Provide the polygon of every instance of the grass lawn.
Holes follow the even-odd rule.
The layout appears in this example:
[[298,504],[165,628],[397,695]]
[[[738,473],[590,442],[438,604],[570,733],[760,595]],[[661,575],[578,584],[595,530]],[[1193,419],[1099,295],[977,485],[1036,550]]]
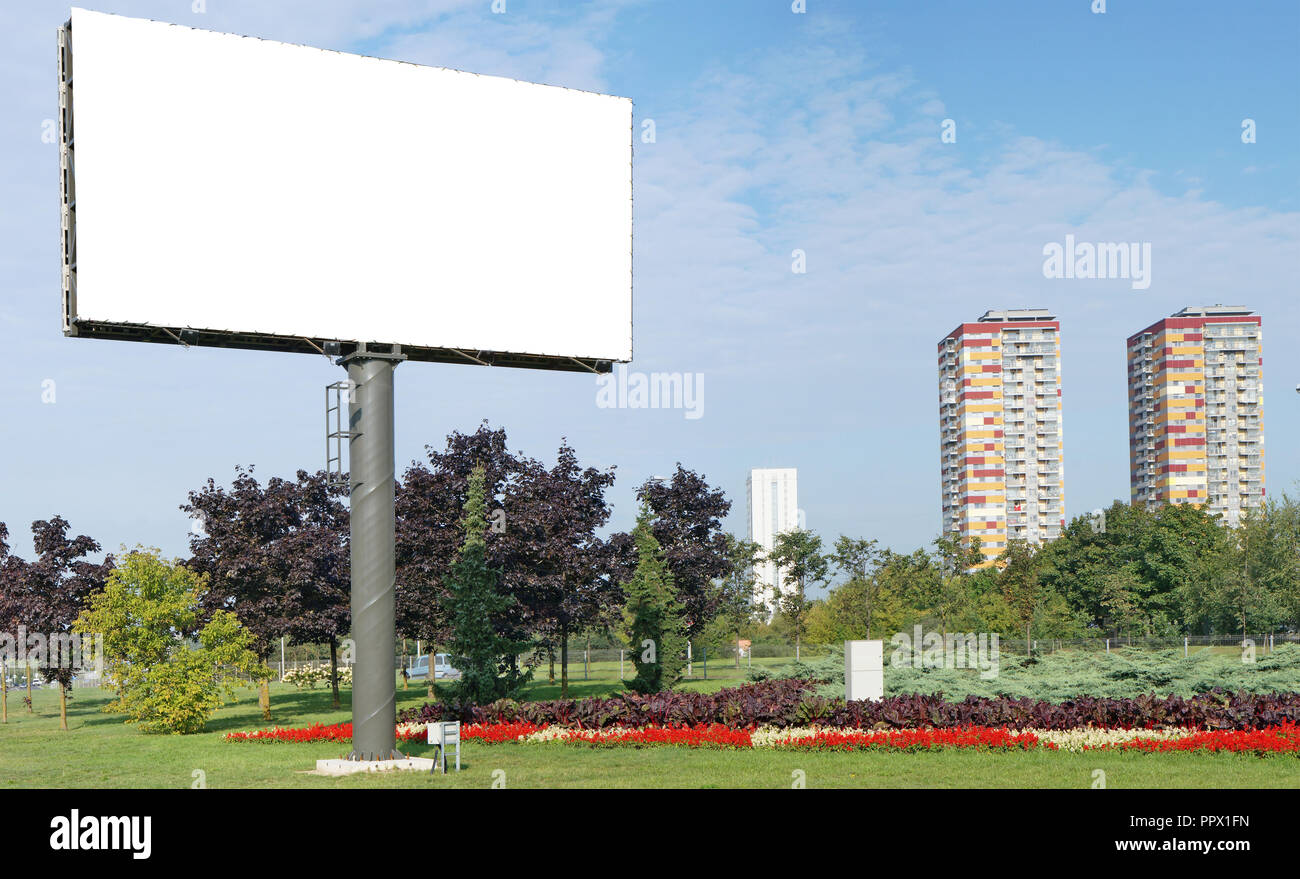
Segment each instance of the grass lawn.
[[[224,732],[263,728],[253,690],[241,691],[239,701],[220,710],[204,733],[188,736],[146,736],[100,709],[109,697],[104,691],[76,690],[69,708],[69,732],[58,731],[57,692],[39,689],[34,696],[34,713],[28,714],[19,692],[9,692],[9,724],[0,727],[0,787],[126,787],[189,788],[200,769],[208,787],[299,787],[332,788],[409,787],[487,788],[502,777],[506,787],[603,787],[788,788],[798,770],[809,787],[935,787],[1090,788],[1095,769],[1105,770],[1108,787],[1300,788],[1300,758],[1232,755],[1015,753],[961,751],[844,753],[608,748],[464,744],[461,774],[398,773],[334,779],[304,774],[318,758],[337,757],[347,749],[339,744],[239,744],[222,742]],[[328,690],[300,690],[277,684],[272,687],[273,725],[299,727],[312,722],[331,723],[350,720],[346,689],[343,710],[331,710]],[[587,695],[616,689],[615,681],[572,681],[571,695]],[[424,687],[398,688],[399,708],[418,705],[424,700]],[[716,688],[726,682],[711,679],[686,686]],[[427,755],[431,749],[419,744],[408,748],[413,755]],[[533,697],[548,695],[542,683]]]

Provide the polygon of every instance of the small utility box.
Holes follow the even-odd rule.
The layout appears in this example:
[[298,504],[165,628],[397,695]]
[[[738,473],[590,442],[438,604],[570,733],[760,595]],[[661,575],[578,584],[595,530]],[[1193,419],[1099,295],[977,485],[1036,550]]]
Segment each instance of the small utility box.
[[436,750],[431,770],[440,769],[444,774],[447,770],[447,753],[449,749],[454,747],[456,772],[460,771],[460,755],[461,725],[459,721],[450,722],[435,722],[427,724],[427,734],[428,744],[435,746]]
[[883,641],[878,640],[845,641],[845,695],[846,701],[870,699],[875,700],[882,699],[884,694],[883,677]]

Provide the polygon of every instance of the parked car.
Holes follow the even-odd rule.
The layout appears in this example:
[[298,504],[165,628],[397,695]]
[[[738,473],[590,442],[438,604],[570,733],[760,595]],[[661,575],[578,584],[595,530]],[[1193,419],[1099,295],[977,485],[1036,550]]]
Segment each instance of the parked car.
[[[439,653],[434,656],[434,680],[445,679],[457,679],[461,677],[461,672],[452,666],[449,654]],[[418,657],[414,663],[406,669],[407,676],[412,679],[427,678],[429,673],[429,655]]]

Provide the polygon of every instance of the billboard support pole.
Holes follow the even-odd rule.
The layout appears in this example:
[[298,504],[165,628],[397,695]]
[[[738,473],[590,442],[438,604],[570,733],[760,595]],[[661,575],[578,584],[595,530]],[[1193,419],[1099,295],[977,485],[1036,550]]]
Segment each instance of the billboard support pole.
[[403,758],[395,746],[395,532],[394,479],[395,473],[393,372],[403,357],[398,346],[388,346],[388,351],[375,350],[363,343],[352,353],[337,362],[347,368],[349,379],[349,429],[351,604],[352,629],[356,646],[352,699],[353,747],[348,760],[383,760]]

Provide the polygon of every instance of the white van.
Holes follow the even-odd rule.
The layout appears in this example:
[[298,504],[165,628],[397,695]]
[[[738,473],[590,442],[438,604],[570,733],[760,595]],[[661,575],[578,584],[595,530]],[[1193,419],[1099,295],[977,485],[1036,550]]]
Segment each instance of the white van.
[[[450,654],[441,653],[434,655],[434,680],[445,679],[456,679],[461,676],[461,672],[450,664]],[[406,669],[407,676],[412,679],[428,678],[429,669],[429,655],[418,657],[414,663]]]

